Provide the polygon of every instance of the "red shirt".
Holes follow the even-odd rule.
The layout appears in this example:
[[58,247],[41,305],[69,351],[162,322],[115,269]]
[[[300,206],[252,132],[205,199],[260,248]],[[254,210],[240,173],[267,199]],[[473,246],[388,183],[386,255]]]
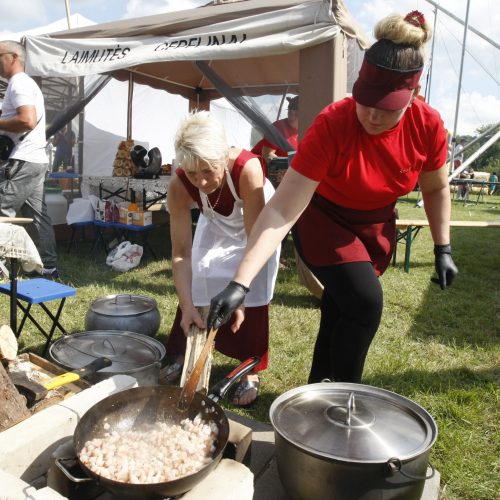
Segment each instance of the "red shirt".
[[[298,144],[298,130],[290,126],[287,119],[282,119],[273,123],[273,125],[283,136],[293,148],[295,150],[297,150]],[[262,155],[262,149],[264,146],[276,150],[275,153],[278,156],[283,157],[287,157],[288,152],[280,149],[265,138],[262,138],[259,142],[255,144],[251,151],[255,154]]]
[[395,202],[399,197],[408,193],[415,187],[420,172],[436,170],[445,164],[447,156],[447,134],[439,113],[421,100],[415,99],[395,128],[378,135],[371,135],[366,132],[358,120],[355,109],[355,101],[349,97],[328,106],[319,114],[302,139],[292,163],[292,168],[309,178],[320,182],[316,192],[337,205],[360,210],[370,210],[383,207]]

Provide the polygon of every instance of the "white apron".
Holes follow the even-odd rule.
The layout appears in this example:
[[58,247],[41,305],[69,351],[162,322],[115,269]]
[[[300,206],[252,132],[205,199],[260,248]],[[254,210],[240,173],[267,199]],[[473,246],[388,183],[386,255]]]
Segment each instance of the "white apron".
[[[224,289],[232,279],[243,255],[247,241],[244,224],[243,213],[243,202],[237,195],[230,173],[226,172],[227,183],[235,201],[232,213],[228,216],[224,216],[212,210],[208,204],[207,196],[200,191],[200,195],[203,206],[203,211],[200,215],[196,227],[192,250],[192,292],[193,304],[198,307],[208,306],[212,297]],[[268,304],[272,298],[279,264],[280,245],[255,278],[250,285],[250,291],[246,296],[244,304],[249,307],[254,307]],[[264,194],[266,204],[274,192],[274,188],[267,179],[264,184]]]

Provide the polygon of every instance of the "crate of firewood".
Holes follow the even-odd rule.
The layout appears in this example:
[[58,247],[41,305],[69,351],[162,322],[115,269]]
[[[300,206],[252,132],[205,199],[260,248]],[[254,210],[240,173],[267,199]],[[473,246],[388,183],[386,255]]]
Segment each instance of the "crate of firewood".
[[[17,340],[9,326],[4,325],[0,327],[0,431],[4,430],[45,408],[54,405],[91,386],[89,382],[81,379],[64,385],[55,389],[44,391],[42,385],[53,378],[67,372],[63,368],[33,353],[17,354],[18,347]],[[26,397],[27,393],[20,388],[23,384],[30,395],[39,389],[44,397]],[[20,386],[19,379],[24,380]]]

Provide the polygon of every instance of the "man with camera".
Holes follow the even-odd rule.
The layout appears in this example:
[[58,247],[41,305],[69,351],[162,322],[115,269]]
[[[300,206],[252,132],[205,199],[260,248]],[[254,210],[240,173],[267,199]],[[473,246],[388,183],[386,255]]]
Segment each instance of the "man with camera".
[[26,49],[19,43],[14,41],[0,41],[0,76],[8,81],[0,119],[0,140],[2,159],[0,170],[0,215],[10,217],[20,215],[34,219],[32,223],[26,228],[38,249],[44,266],[43,276],[49,278],[57,278],[57,258],[55,238],[51,220],[47,213],[47,209],[44,198],[44,182],[48,167],[48,160],[45,150],[46,143],[45,130],[45,112],[43,95],[35,81],[24,72]]

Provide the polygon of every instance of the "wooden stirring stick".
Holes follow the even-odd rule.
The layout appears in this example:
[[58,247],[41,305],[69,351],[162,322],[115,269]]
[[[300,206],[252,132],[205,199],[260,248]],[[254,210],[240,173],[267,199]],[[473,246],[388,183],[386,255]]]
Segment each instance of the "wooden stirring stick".
[[202,372],[209,354],[213,345],[217,331],[217,329],[211,329],[206,341],[205,345],[187,381],[182,389],[177,406],[182,411],[186,411],[189,407],[194,397],[198,384]]

